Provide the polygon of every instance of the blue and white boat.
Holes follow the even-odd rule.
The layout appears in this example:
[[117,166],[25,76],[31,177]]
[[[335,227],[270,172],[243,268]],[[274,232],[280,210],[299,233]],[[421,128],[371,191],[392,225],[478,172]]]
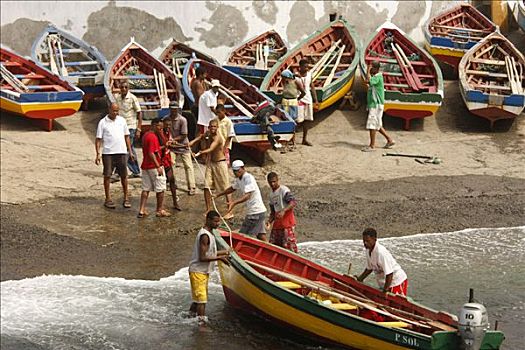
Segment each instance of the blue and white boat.
[[104,96],[105,92],[103,83],[105,70],[107,67],[107,61],[103,54],[95,47],[76,37],[52,25],[48,25],[37,37],[32,45],[31,54],[33,61],[72,84],[78,87],[84,91],[84,102],[87,102],[96,97],[100,97]]

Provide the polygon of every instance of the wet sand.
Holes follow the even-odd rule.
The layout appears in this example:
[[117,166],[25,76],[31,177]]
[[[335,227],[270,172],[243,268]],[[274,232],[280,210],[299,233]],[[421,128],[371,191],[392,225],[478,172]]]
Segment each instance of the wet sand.
[[[299,201],[298,214],[298,241],[346,239],[358,239],[362,230],[369,226],[377,227],[382,237],[431,232],[445,232],[467,228],[517,226],[525,224],[525,119],[523,114],[512,123],[499,123],[494,131],[489,130],[488,122],[469,114],[462,101],[456,81],[446,81],[445,99],[436,116],[412,122],[411,131],[404,131],[401,119],[384,117],[385,127],[397,142],[394,152],[439,156],[443,163],[422,165],[409,158],[383,156],[384,149],[369,153],[360,152],[360,148],[368,143],[368,134],[365,129],[366,113],[363,107],[358,111],[338,110],[334,107],[319,113],[309,135],[314,147],[298,146],[296,151],[285,154],[269,152],[263,168],[243,155],[248,171],[254,174],[266,198],[269,190],[264,177],[270,171],[279,172],[282,182],[296,192]],[[132,209],[107,210],[102,206],[103,196],[101,169],[94,164],[94,135],[97,122],[105,113],[100,100],[95,110],[60,119],[55,124],[55,130],[49,133],[40,130],[25,119],[9,115],[1,116],[1,280],[18,279],[46,274],[75,274],[145,279],[156,279],[170,275],[187,264],[195,234],[203,222],[204,203],[201,192],[193,197],[180,193],[183,211],[163,220],[152,216],[142,220],[136,218],[141,179],[130,179]],[[243,208],[238,208],[231,227],[238,228],[243,214]],[[179,166],[176,170],[179,188],[186,188],[183,172]],[[115,203],[121,204],[120,185],[112,184]],[[197,184],[202,185],[202,174],[195,168]],[[149,198],[150,212],[154,212],[153,198]],[[364,95],[356,84],[358,95]],[[224,209],[224,201],[218,203]]]

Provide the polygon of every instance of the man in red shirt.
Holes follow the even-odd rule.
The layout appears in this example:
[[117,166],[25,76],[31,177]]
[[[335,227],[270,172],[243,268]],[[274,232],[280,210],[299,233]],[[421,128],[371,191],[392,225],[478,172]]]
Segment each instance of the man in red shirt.
[[296,253],[298,252],[295,231],[296,219],[295,221],[294,209],[296,205],[296,201],[289,188],[283,185],[280,185],[278,175],[274,172],[270,172],[266,177],[272,191],[270,194],[270,208],[271,212],[269,217],[268,226],[272,225],[270,237],[270,243],[283,247]]
[[139,212],[137,217],[142,218],[147,215],[145,208],[149,193],[154,190],[157,199],[156,212],[156,217],[167,217],[172,215],[163,209],[164,195],[166,188],[166,179],[161,159],[162,152],[159,140],[163,137],[162,132],[162,118],[159,117],[151,121],[151,130],[144,134],[142,141],[143,161],[141,165],[142,173],[142,189]]

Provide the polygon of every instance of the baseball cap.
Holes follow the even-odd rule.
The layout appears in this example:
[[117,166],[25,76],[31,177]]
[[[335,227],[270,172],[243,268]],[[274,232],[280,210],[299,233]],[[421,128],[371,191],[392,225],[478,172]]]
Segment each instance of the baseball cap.
[[244,162],[241,160],[235,160],[232,164],[232,170],[238,170],[242,167],[244,167]]
[[216,79],[213,79],[211,82],[211,87],[220,87],[220,81]]

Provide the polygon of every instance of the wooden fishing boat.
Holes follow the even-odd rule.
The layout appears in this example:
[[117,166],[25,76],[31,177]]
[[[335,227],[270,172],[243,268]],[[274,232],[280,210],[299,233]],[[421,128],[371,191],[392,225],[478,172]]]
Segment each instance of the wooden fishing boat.
[[517,20],[518,24],[523,31],[525,32],[525,1],[523,0],[518,0],[517,7],[517,12],[518,10],[517,16]]
[[[186,65],[183,76],[183,87],[185,94],[193,104],[194,98],[190,88],[192,80],[194,79],[196,67],[201,66],[206,68],[208,79],[216,79],[220,81],[221,85],[219,93],[227,97],[226,110],[228,117],[232,120],[236,135],[233,141],[238,144],[255,150],[263,154],[272,147],[267,138],[267,133],[261,129],[261,125],[251,122],[255,110],[260,104],[270,99],[259,91],[255,86],[233,73],[221,67],[205,61],[196,59],[193,59]],[[294,135],[295,129],[295,123],[282,109],[277,109],[276,120],[270,125],[275,135],[280,137],[279,143],[285,143],[291,141]]]
[[296,47],[292,49],[275,64],[265,78],[261,85],[260,90],[279,104],[283,87],[281,74],[286,68],[293,72],[297,71],[300,59],[309,59],[314,65],[311,70],[317,97],[319,104],[318,111],[327,108],[343,97],[352,87],[359,59],[360,45],[356,33],[345,19],[340,19],[329,23],[299,43]]
[[[458,321],[454,315],[428,308],[399,295],[387,295],[348,276],[337,273],[280,247],[240,234],[232,233],[231,239],[226,231],[215,232],[218,249],[228,249],[232,247],[229,264],[219,261],[219,270],[225,298],[233,307],[262,317],[280,326],[306,334],[319,341],[355,349],[381,350],[394,349],[422,349],[459,350]],[[481,349],[499,349],[504,337],[503,332],[487,330],[482,339]]]
[[149,127],[151,120],[157,117],[163,117],[170,114],[169,105],[170,101],[178,102],[180,90],[178,87],[177,79],[173,72],[165,65],[153,56],[143,47],[132,39],[121,51],[111,63],[106,71],[104,82],[106,93],[111,102],[115,102],[115,98],[113,94],[120,92],[119,84],[123,81],[128,81],[130,90],[138,99],[142,110],[143,122],[143,126]]
[[236,74],[253,84],[259,87],[269,71],[281,57],[285,55],[287,51],[286,44],[279,34],[274,30],[270,30],[250,39],[233,50],[229,55],[223,67]]
[[20,115],[36,120],[48,131],[52,131],[53,120],[57,118],[71,115],[78,111],[82,102],[83,92],[37,64],[1,46],[0,50],[1,74],[0,107],[3,111]]
[[385,88],[385,99],[384,112],[391,116],[405,119],[404,128],[409,129],[411,120],[432,116],[441,105],[443,97],[443,79],[441,71],[436,61],[413,41],[400,29],[390,22],[386,22],[375,31],[362,53],[360,65],[362,76],[366,76],[369,64],[373,61],[379,61],[381,65],[381,71],[383,75]]
[[159,60],[169,67],[178,78],[182,80],[182,77],[185,65],[193,58],[195,58],[207,61],[216,65],[220,65],[214,58],[207,54],[200,51],[198,51],[191,47],[178,41],[173,38],[171,43],[167,46],[159,56]]
[[50,24],[38,35],[33,44],[31,51],[32,58],[35,62],[59,76],[63,79],[78,87],[84,91],[84,99],[86,108],[91,99],[104,96],[105,92],[103,83],[105,70],[107,66],[107,60],[98,49],[82,40]]
[[471,113],[489,120],[492,128],[496,120],[514,118],[522,112],[525,106],[525,59],[523,54],[507,39],[499,31],[491,34],[467,52],[460,62],[459,68],[460,90],[467,107]]
[[424,26],[424,31],[426,42],[426,48],[438,61],[451,66],[457,75],[459,62],[465,53],[485,37],[496,30],[497,26],[489,19],[473,6],[469,4],[461,4],[430,19]]

